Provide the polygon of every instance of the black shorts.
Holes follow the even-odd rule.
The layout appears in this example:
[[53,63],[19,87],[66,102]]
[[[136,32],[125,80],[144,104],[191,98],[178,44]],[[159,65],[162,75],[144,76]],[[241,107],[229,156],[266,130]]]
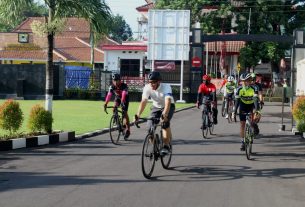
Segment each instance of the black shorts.
[[254,108],[254,104],[246,104],[240,103],[240,107],[239,114],[240,121],[246,121],[246,117],[245,113],[247,113],[252,112]]
[[[127,95],[125,103],[124,108],[122,106],[122,110],[126,112],[128,112],[129,102],[129,98]],[[116,106],[120,106],[121,102],[121,99],[117,98],[114,100]]]
[[[150,116],[156,118],[160,118],[164,109],[165,108],[157,108],[153,106],[151,108],[151,112]],[[175,111],[175,104],[171,104],[170,109],[168,115],[168,121],[169,123],[172,118]],[[148,119],[147,124],[149,130],[152,125],[152,121]]]

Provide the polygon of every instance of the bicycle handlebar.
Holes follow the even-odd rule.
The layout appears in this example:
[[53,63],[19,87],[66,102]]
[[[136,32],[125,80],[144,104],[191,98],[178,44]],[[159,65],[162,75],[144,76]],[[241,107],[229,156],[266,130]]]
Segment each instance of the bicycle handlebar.
[[117,109],[119,107],[117,106],[108,106],[104,108],[105,113],[108,114],[107,108],[116,108],[118,112],[122,113],[123,112]]
[[152,117],[146,118],[140,118],[136,115],[135,114],[135,119],[134,123],[137,128],[140,128],[139,123],[140,120],[145,121],[152,120],[154,123],[154,121],[158,121],[161,119],[159,118]]

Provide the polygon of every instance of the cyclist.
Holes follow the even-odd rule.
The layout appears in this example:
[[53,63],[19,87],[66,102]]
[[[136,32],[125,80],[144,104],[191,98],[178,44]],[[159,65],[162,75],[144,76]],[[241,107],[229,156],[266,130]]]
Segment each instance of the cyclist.
[[130,125],[128,113],[129,99],[128,92],[128,88],[127,84],[122,82],[121,79],[120,75],[116,73],[112,74],[112,83],[109,88],[109,90],[107,94],[104,106],[104,109],[106,109],[107,105],[110,101],[113,94],[115,95],[115,100],[114,98],[115,106],[117,106],[121,105],[122,111],[123,111],[124,121],[126,129],[124,138],[127,139],[130,135]]
[[[213,121],[216,126],[217,122],[217,116],[218,112],[217,107],[216,88],[216,86],[210,82],[211,80],[210,76],[206,75],[203,75],[202,80],[203,78],[203,83],[199,86],[198,90],[196,106],[198,108],[203,103],[204,103],[212,101],[212,103],[210,106],[213,113]],[[205,106],[207,105],[203,104],[203,107],[207,107]],[[203,108],[203,112],[205,109],[206,108]]]
[[[163,139],[164,146],[161,150],[161,154],[164,155],[168,154],[170,151],[169,145],[172,138],[172,135],[170,126],[170,122],[173,116],[175,109],[174,99],[172,94],[172,90],[170,85],[161,82],[161,74],[156,71],[152,71],[148,76],[149,83],[145,85],[142,95],[142,99],[138,108],[137,114],[135,116],[136,121],[139,119],[146,106],[149,96],[152,100],[151,117],[161,118],[161,123]],[[150,129],[152,122],[150,119],[147,123]]]
[[[252,80],[251,85],[252,85],[257,88],[258,93],[258,97],[259,105],[260,109],[262,109],[264,105],[262,88],[262,84],[258,81],[258,77],[259,75],[254,74],[256,73],[251,73]],[[255,120],[253,124],[254,132],[255,135],[258,135],[259,133],[259,128],[257,124],[259,122],[261,117],[260,114],[256,114]]]
[[[236,100],[234,113],[232,114],[232,118],[235,118],[237,110],[240,106],[239,114],[240,122],[240,136],[242,140],[241,148],[241,152],[245,150],[244,139],[244,134],[246,117],[245,113],[253,112],[255,113],[259,111],[258,100],[258,92],[256,88],[250,85],[251,83],[251,74],[249,73],[245,73],[240,76],[241,83],[242,81],[242,86],[238,87],[235,97]],[[255,109],[254,111],[252,110]]]
[[[219,90],[220,95],[221,94],[223,89],[227,82],[228,75],[226,74],[225,74],[222,81],[221,82],[221,83]],[[225,97],[223,94],[222,101],[224,102]],[[224,92],[223,93],[224,95]]]
[[[227,83],[225,84],[224,97],[225,101],[226,99],[224,107],[226,112],[226,114],[225,118],[228,119],[228,101],[230,100],[234,101],[234,92],[236,92],[236,85],[235,80],[233,76],[229,76],[227,79]],[[234,107],[233,110],[234,112]]]

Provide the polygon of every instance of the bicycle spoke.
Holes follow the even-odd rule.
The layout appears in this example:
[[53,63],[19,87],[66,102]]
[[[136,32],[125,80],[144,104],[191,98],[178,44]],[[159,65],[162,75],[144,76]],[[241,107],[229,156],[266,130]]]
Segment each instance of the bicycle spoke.
[[112,143],[116,145],[118,144],[121,132],[120,128],[120,124],[118,118],[119,117],[113,116],[112,115],[110,122],[109,133],[110,131],[110,136]]
[[142,172],[145,178],[150,178],[153,172],[155,164],[155,154],[154,149],[155,149],[154,145],[155,141],[152,136],[153,135],[147,135],[144,141],[143,146],[141,160],[142,160],[141,165],[142,163]]

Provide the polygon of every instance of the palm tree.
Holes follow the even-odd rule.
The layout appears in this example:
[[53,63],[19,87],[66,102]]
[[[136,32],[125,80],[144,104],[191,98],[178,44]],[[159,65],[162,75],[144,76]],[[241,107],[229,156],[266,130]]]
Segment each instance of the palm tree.
[[[111,18],[111,14],[110,9],[107,5],[103,0],[79,0],[75,1],[67,0],[43,0],[48,9],[48,15],[46,23],[47,25],[47,35],[48,47],[46,69],[46,97],[45,106],[46,110],[52,112],[53,88],[53,58],[54,38],[55,34],[58,29],[55,22],[61,19],[72,16],[70,15],[75,13],[75,16],[86,19],[89,23],[92,31],[97,34],[106,34],[108,30],[109,25],[108,23]],[[24,6],[32,4],[35,0],[0,0],[0,14],[2,18],[7,20],[7,22],[19,15],[21,10]]]

